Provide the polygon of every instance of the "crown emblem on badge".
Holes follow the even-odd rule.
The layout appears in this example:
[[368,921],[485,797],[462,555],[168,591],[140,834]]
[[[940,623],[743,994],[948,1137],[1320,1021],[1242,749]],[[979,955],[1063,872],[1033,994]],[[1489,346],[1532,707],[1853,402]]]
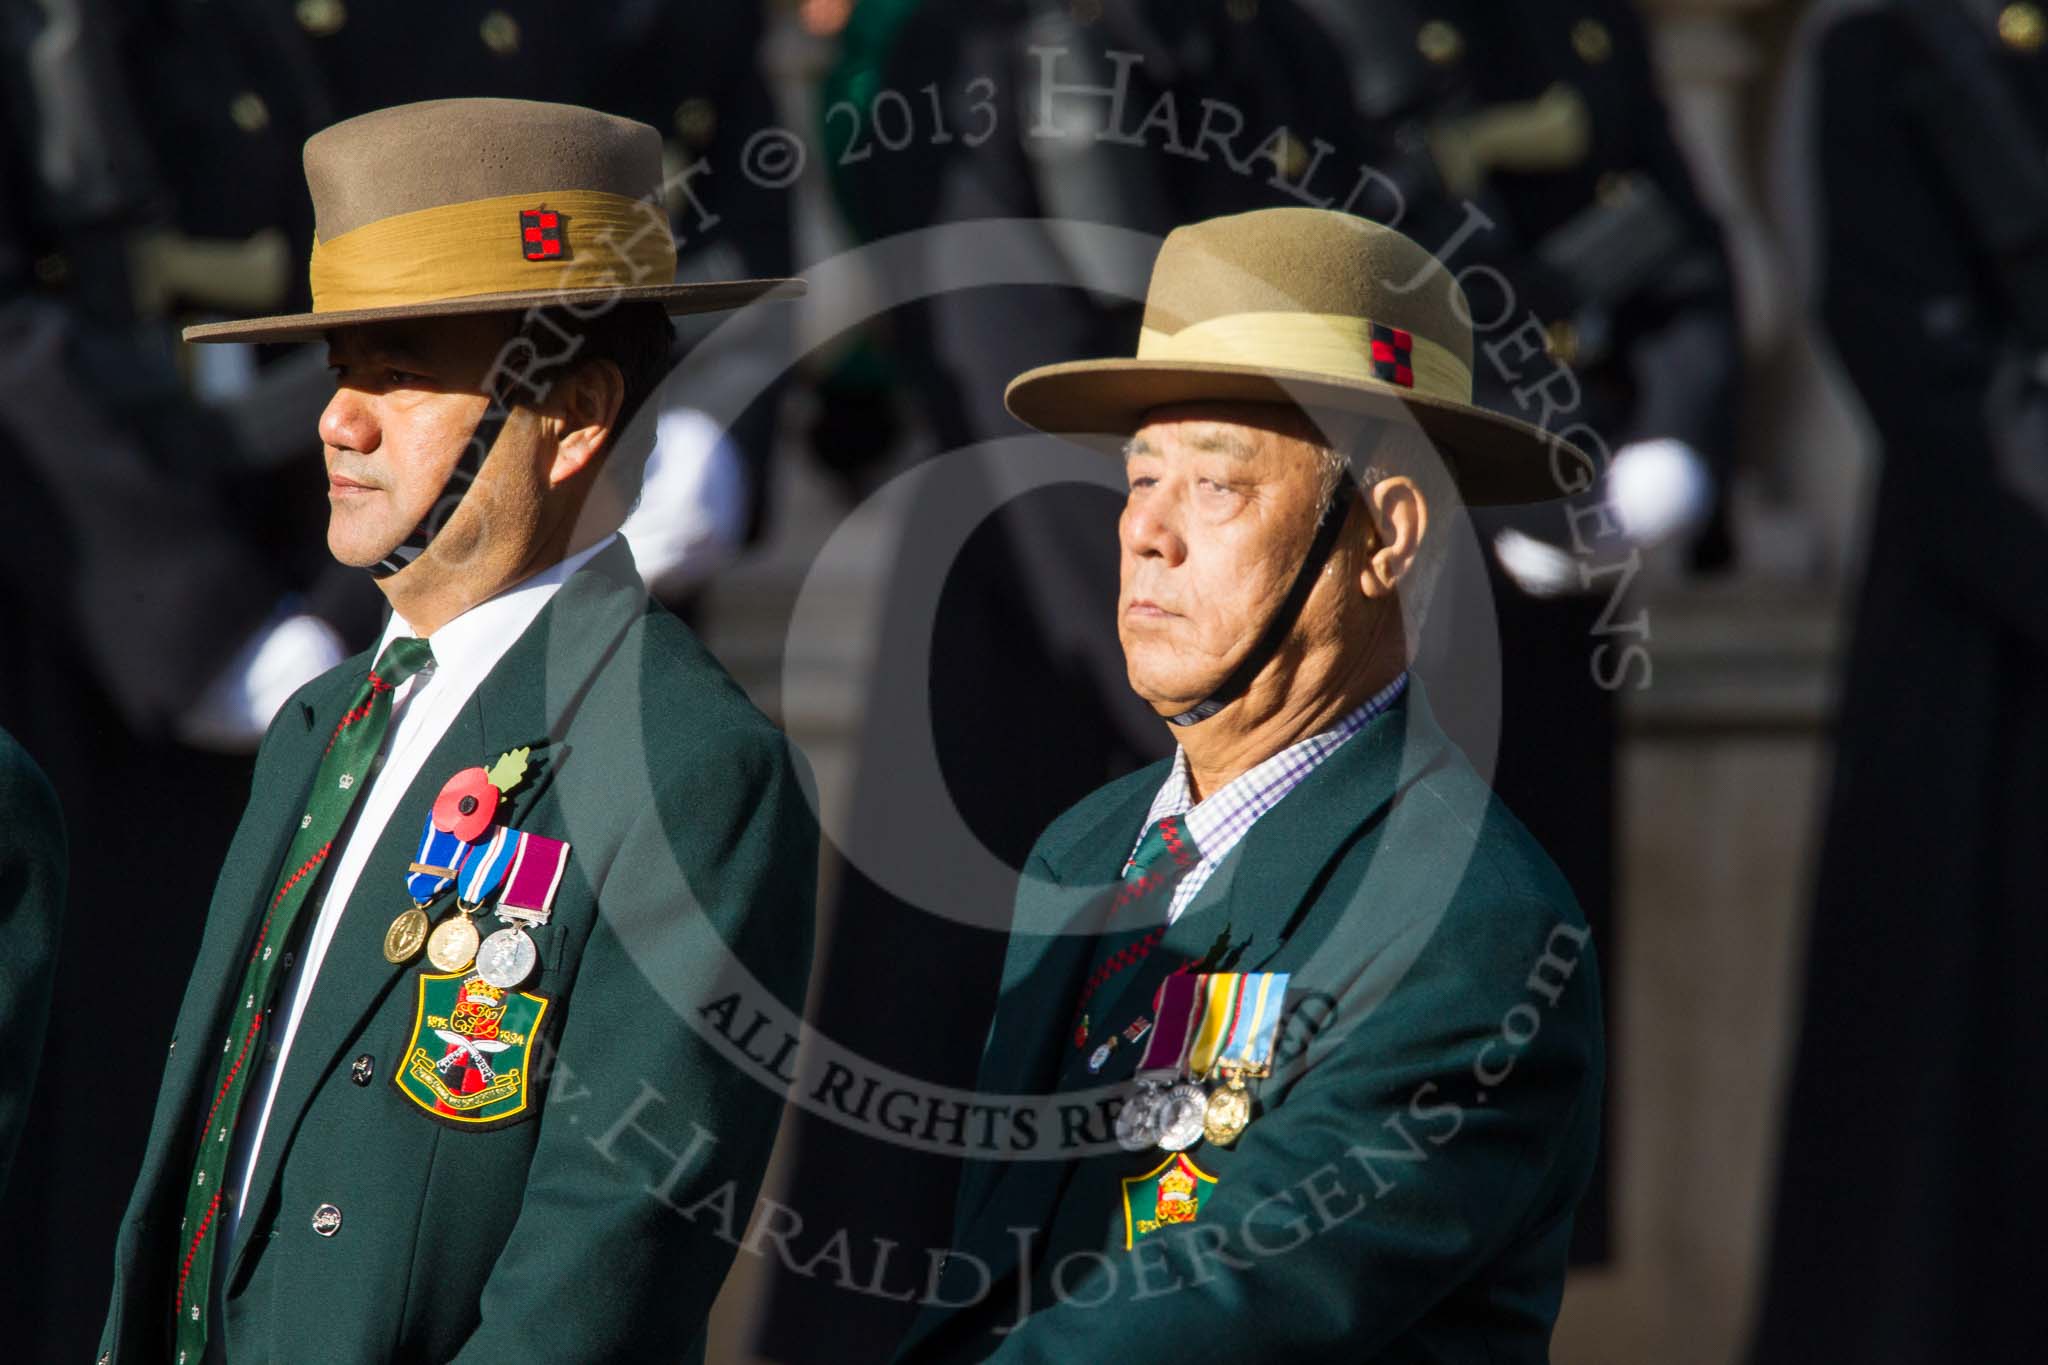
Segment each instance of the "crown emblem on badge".
[[542,261],[560,258],[563,252],[562,231],[559,212],[543,209],[520,211],[519,218],[522,245],[525,258],[530,261]]
[[492,1006],[498,1005],[502,1001],[504,992],[479,978],[465,983],[462,993],[465,1000],[479,1005]]
[[1198,1201],[1195,1194],[1195,1179],[1179,1161],[1160,1177],[1156,1202],[1157,1220],[1160,1225],[1189,1223],[1195,1220],[1198,1210]]

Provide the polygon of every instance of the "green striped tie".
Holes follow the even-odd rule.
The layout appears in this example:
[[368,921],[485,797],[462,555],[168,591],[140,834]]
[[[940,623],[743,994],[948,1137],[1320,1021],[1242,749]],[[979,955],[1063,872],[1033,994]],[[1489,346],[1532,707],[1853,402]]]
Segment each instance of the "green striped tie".
[[225,1171],[240,1110],[253,1072],[259,1031],[266,1025],[294,927],[359,793],[367,785],[371,766],[389,727],[394,689],[433,661],[427,640],[409,637],[392,640],[337,725],[324,752],[300,826],[290,845],[247,964],[226,1036],[213,1099],[200,1139],[179,1236],[179,1267],[173,1308],[178,1365],[195,1365],[204,1358],[209,1326],[207,1313]]

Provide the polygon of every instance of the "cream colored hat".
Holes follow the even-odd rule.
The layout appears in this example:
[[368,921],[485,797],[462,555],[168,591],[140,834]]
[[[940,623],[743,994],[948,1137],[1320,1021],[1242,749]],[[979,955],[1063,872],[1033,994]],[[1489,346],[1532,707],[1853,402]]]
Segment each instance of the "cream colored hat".
[[1395,229],[1345,213],[1289,206],[1220,217],[1177,228],[1164,241],[1151,276],[1136,356],[1064,362],[1034,369],[1012,380],[1004,397],[1011,413],[1035,428],[1096,445],[1116,444],[1143,425],[1147,411],[1166,404],[1207,400],[1273,402],[1315,410],[1408,414],[1434,444],[1472,504],[1528,503],[1562,496],[1551,469],[1551,452],[1589,464],[1578,448],[1525,422],[1473,405],[1471,313],[1459,284],[1427,250]]
[[658,193],[662,184],[661,137],[649,125],[575,106],[490,98],[427,101],[380,110],[340,122],[307,139],[303,160],[315,211],[316,237],[310,264],[312,312],[201,325],[184,330],[187,342],[309,340],[336,326],[400,319],[514,311],[551,303],[654,302],[677,314],[725,309],[768,295],[800,295],[800,280],[767,279],[675,284],[676,250]]

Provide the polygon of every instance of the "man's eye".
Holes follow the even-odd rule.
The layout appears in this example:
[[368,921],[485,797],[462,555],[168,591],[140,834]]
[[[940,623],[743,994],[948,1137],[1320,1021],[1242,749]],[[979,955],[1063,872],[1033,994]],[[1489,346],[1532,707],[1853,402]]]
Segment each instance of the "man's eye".
[[385,388],[400,388],[417,386],[425,381],[425,375],[392,367],[361,371],[345,363],[333,361],[327,368],[338,386],[350,382],[353,377],[359,382],[367,380]]
[[1134,491],[1151,487],[1158,481],[1152,476],[1132,476],[1129,481],[1129,488]]

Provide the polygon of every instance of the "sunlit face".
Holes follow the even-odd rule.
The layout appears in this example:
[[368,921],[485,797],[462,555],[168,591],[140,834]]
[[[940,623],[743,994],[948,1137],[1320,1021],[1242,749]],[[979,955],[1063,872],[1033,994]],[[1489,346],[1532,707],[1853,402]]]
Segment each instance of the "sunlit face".
[[1321,509],[1320,452],[1306,423],[1274,408],[1221,403],[1176,405],[1153,410],[1126,450],[1127,498],[1119,524],[1121,568],[1118,626],[1132,689],[1165,715],[1206,697],[1220,684],[1279,607],[1300,567]]
[[337,387],[319,422],[330,497],[329,549],[340,562],[359,567],[371,566],[392,552],[430,513],[487,405],[485,379],[510,329],[503,317],[483,316],[340,328],[330,332],[328,354]]

